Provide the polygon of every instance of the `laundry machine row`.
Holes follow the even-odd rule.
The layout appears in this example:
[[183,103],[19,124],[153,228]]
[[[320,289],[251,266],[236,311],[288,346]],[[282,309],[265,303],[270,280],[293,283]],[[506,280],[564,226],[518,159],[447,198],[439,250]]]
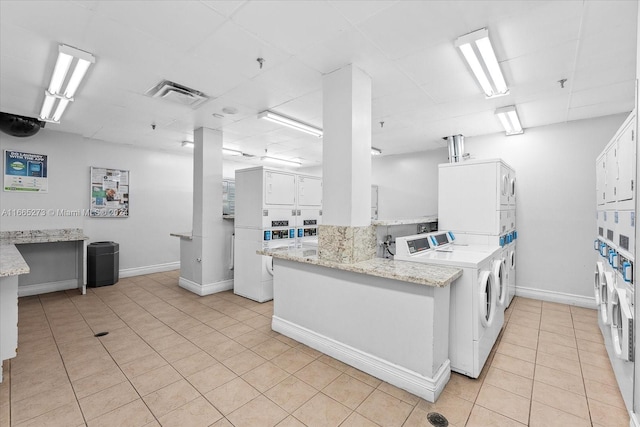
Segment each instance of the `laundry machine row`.
[[634,272],[635,254],[635,199],[634,182],[636,173],[635,117],[635,110],[629,116],[596,160],[596,237],[593,248],[597,251],[594,278],[594,295],[599,311],[598,322],[605,341],[605,346],[625,404],[629,412],[633,412],[635,341],[635,276]]
[[504,324],[504,308],[507,303],[508,284],[505,263],[501,255],[501,249],[498,245],[478,244],[456,244],[455,233],[439,231],[431,233],[400,237],[396,238],[396,251],[395,260],[457,267],[462,269],[463,275],[450,285],[449,328],[449,357],[452,370],[473,378],[478,378]]

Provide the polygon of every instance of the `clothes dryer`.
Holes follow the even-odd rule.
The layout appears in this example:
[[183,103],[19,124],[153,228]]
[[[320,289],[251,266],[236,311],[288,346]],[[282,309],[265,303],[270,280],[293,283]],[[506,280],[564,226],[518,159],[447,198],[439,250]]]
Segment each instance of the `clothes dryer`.
[[400,237],[396,239],[396,260],[457,267],[463,270],[463,275],[451,285],[451,291],[449,313],[449,355],[452,370],[476,379],[480,374],[504,324],[504,309],[498,305],[499,288],[492,272],[492,262],[499,258],[500,247],[479,246],[461,246],[451,245],[439,232],[437,240],[444,243],[434,246],[430,244],[424,234],[411,236]]

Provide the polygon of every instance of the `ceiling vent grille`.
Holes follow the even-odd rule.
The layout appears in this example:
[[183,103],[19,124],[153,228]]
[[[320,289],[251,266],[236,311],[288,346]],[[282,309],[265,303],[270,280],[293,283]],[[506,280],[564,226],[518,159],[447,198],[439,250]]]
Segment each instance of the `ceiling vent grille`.
[[210,100],[208,96],[202,92],[178,84],[167,80],[163,80],[145,92],[145,95],[155,98],[158,98],[182,105],[191,107],[193,109],[197,108],[208,100]]

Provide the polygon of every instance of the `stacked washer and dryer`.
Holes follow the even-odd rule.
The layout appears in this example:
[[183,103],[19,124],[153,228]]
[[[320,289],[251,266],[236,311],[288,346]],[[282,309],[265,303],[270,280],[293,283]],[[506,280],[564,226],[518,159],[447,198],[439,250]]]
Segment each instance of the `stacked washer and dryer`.
[[635,246],[635,199],[636,153],[635,126],[636,114],[634,110],[628,117],[596,160],[596,190],[597,206],[596,237],[593,248],[598,251],[595,268],[594,281],[594,292],[599,311],[598,322],[603,335],[607,352],[626,406],[629,412],[633,412],[634,364],[635,349],[634,330],[634,303],[635,287],[634,268]]
[[321,222],[322,208],[322,180],[318,177],[263,167],[235,170],[235,200],[234,293],[259,302],[264,302],[273,299],[273,261],[271,256],[258,255],[256,251],[264,249],[291,248],[304,245],[317,246],[317,229]]

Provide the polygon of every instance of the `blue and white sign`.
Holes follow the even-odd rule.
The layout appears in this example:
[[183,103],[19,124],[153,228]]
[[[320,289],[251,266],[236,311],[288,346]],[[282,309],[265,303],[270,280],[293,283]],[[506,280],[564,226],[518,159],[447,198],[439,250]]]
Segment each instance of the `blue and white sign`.
[[19,151],[5,150],[4,191],[15,192],[48,192],[48,179],[47,174],[48,170],[47,159],[47,155],[21,152]]

